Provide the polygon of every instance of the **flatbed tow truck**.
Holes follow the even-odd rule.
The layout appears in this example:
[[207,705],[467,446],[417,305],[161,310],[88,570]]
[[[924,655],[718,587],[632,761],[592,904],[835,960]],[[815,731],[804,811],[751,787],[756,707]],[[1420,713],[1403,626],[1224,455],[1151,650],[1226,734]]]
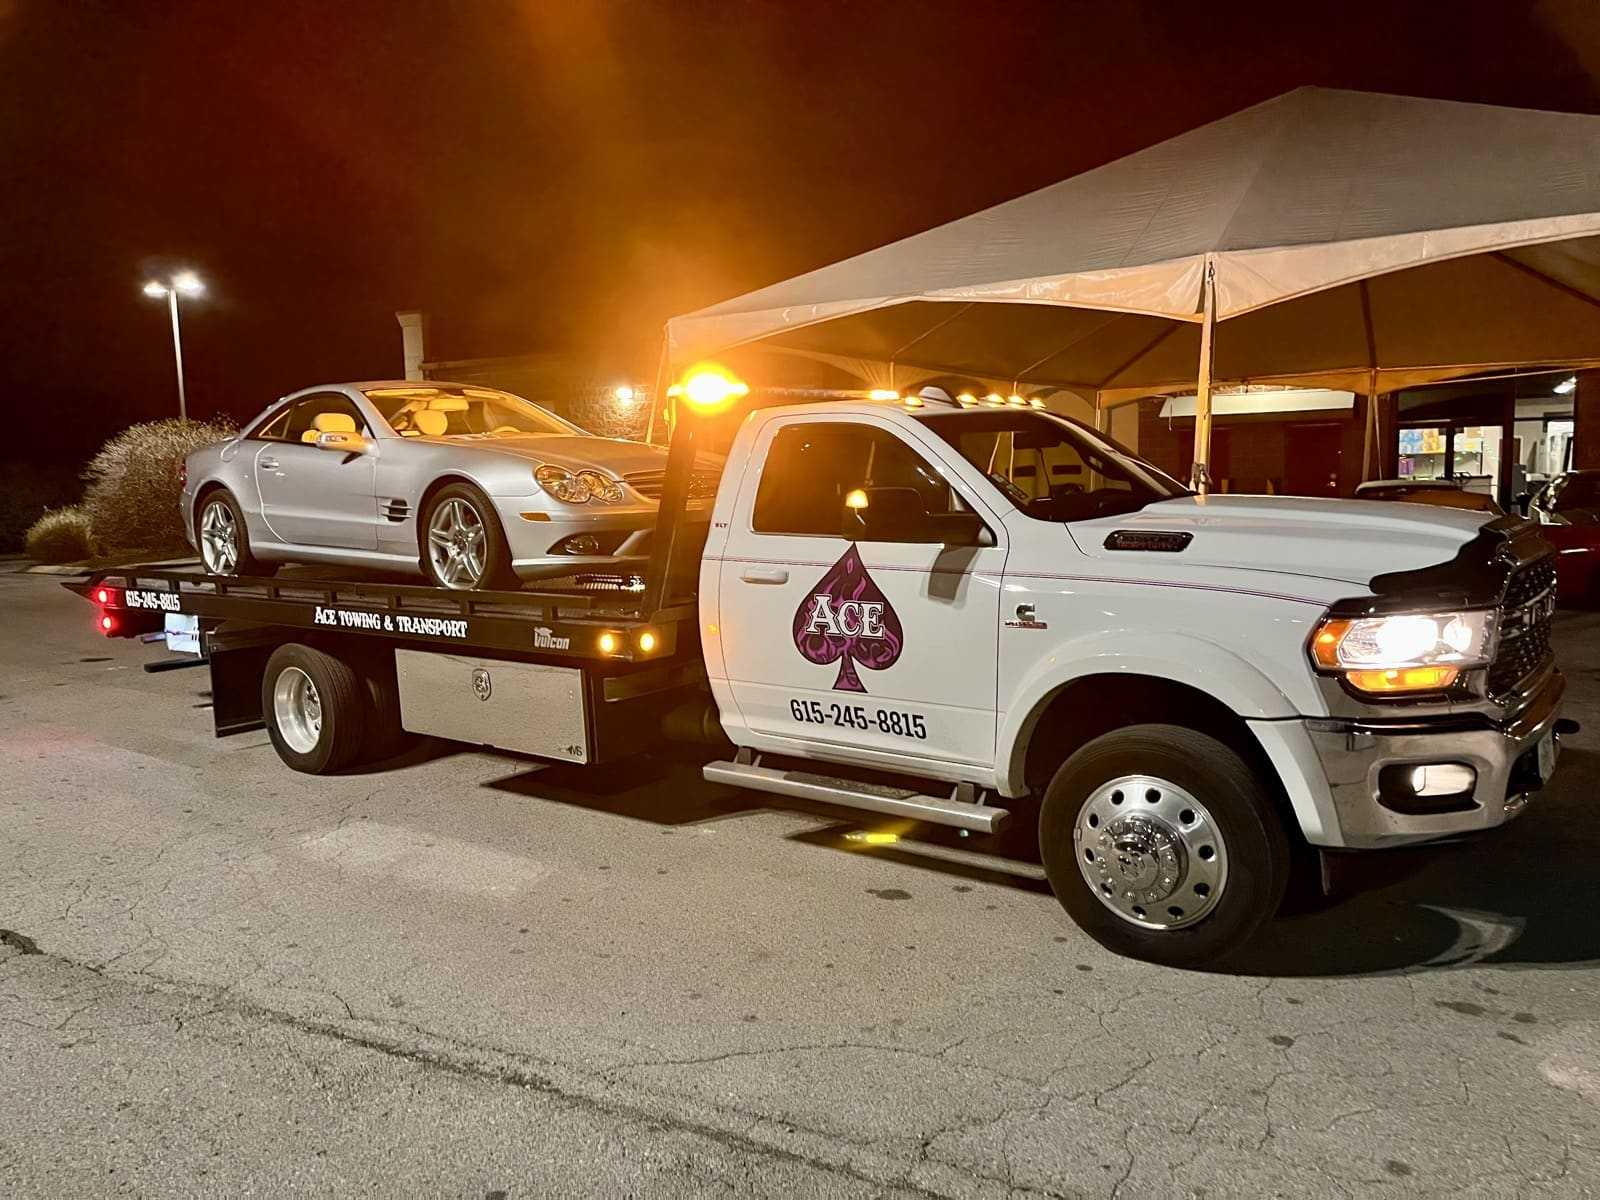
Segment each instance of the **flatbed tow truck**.
[[[226,577],[159,565],[118,568],[66,585],[92,601],[107,637],[161,636],[209,664],[217,735],[264,727],[287,765],[317,775],[394,754],[410,734],[431,735],[574,764],[604,764],[676,740],[706,744],[710,781],[991,834],[1020,809],[1038,823],[1043,864],[1059,901],[1093,938],[1121,953],[1176,966],[1212,962],[1238,949],[1277,908],[1303,851],[1374,850],[1487,832],[1518,814],[1551,775],[1561,736],[1577,728],[1559,716],[1564,683],[1549,646],[1554,554],[1526,521],[1414,505],[1195,494],[1093,430],[1024,402],[763,391],[718,375],[679,406],[649,562],[641,576],[499,593],[316,578]],[[689,506],[691,470],[710,438],[733,434],[710,519]]]

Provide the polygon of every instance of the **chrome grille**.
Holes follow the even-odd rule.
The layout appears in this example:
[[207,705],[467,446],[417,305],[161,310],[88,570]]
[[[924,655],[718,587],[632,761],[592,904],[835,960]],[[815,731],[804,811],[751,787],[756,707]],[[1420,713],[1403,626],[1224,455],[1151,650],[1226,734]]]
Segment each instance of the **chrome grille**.
[[[664,489],[666,470],[655,470],[624,475],[623,480],[646,498],[659,501]],[[715,495],[719,474],[714,471],[694,471],[690,480],[689,495],[691,499],[709,498]]]
[[1516,690],[1518,685],[1545,667],[1552,659],[1550,635],[1556,595],[1556,571],[1553,559],[1547,558],[1519,570],[1508,582],[1501,609],[1499,643],[1495,658],[1490,667],[1487,682],[1490,695],[1501,696]]

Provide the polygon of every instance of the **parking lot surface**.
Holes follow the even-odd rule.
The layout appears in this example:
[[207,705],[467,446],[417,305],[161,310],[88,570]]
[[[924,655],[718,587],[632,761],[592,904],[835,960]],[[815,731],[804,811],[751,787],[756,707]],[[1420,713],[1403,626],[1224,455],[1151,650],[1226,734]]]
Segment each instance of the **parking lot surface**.
[[1600,1193],[1600,614],[1561,615],[1556,640],[1583,733],[1569,740],[1555,783],[1509,828],[1475,842],[1353,863],[1359,894],[1278,919],[1245,961],[1212,973],[1164,970],[1110,956],[1076,930],[1049,895],[1023,833],[998,842],[712,787],[685,761],[590,773],[443,747],[337,779],[297,776],[281,766],[262,733],[212,739],[205,671],[142,672],[160,649],[98,638],[88,606],[43,577],[8,572],[0,584],[0,1112],[0,1194],[14,1197],[134,1194],[1041,1196],[1103,1197],[1334,1196],[1577,1197]]

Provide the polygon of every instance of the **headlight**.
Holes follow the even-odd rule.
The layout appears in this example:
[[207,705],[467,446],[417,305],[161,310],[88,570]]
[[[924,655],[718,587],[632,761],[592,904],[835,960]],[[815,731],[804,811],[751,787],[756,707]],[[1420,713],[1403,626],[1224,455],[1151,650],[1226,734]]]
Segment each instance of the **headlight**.
[[563,468],[545,464],[535,471],[534,476],[539,487],[560,501],[573,504],[586,503],[591,497],[591,488],[582,475],[575,476]]
[[585,470],[577,474],[576,479],[587,486],[593,498],[604,503],[619,503],[625,498],[620,486],[614,481],[594,470]]
[[1310,653],[1319,672],[1339,674],[1356,689],[1377,694],[1437,691],[1453,685],[1461,670],[1489,664],[1496,627],[1496,614],[1492,609],[1430,614],[1403,614],[1365,618],[1324,617],[1319,623],[1310,642]]

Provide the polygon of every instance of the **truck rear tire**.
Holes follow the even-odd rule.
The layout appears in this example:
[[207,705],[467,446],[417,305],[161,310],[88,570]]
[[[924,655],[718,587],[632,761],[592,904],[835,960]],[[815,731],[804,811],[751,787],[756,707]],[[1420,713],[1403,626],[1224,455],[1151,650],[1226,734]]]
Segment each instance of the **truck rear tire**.
[[1062,764],[1047,789],[1040,809],[1040,847],[1044,866],[1058,900],[1081,928],[1103,946],[1119,954],[1163,965],[1190,967],[1216,962],[1245,944],[1280,907],[1289,877],[1290,845],[1267,788],[1237,753],[1216,739],[1179,726],[1149,724],[1113,731],[1089,742]]
[[268,659],[262,678],[261,709],[271,741],[280,758],[293,769],[310,774],[329,774],[355,761],[362,749],[365,735],[365,688],[361,678],[347,662],[299,642],[279,646]]

